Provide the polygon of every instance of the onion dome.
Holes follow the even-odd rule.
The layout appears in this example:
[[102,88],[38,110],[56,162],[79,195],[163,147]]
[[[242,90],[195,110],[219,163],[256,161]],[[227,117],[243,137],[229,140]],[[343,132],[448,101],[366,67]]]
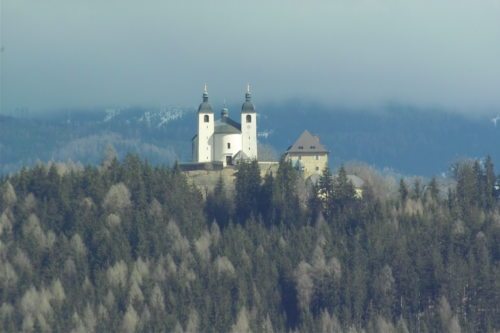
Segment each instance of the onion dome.
[[208,101],[208,98],[207,85],[205,84],[203,96],[203,100],[201,104],[199,105],[198,112],[201,113],[213,113],[212,107],[211,106]]
[[251,100],[250,86],[248,83],[247,87],[247,91],[245,95],[245,102],[243,103],[241,112],[250,113],[251,113],[255,112],[255,108]]

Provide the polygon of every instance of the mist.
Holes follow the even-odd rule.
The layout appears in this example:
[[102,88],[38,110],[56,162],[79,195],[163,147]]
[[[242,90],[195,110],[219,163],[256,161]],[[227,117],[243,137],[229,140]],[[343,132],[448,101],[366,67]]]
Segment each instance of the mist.
[[250,82],[256,104],[273,103],[292,98],[306,99],[329,105],[369,108],[391,103],[438,108],[470,114],[500,113],[500,2],[492,0],[479,1],[394,1],[390,0],[370,1],[221,1],[121,1],[3,0],[1,11],[1,112],[11,114],[22,108],[34,111],[102,106],[155,105],[172,105],[193,106],[199,103],[204,83],[208,84],[210,98],[215,103],[238,103],[243,100],[246,84]]

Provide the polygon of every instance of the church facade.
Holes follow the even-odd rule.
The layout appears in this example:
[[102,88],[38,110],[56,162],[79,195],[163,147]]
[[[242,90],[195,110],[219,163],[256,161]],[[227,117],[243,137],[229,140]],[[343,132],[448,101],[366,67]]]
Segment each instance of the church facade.
[[257,116],[254,105],[251,101],[250,87],[248,85],[245,97],[245,101],[242,106],[240,116],[240,122],[235,121],[229,117],[229,110],[224,106],[221,111],[221,117],[217,120],[208,99],[207,87],[205,86],[202,103],[199,106],[197,115],[198,123],[198,130],[196,135],[192,139],[192,159],[194,163],[222,162],[224,166],[236,164],[240,160],[246,160],[257,159],[258,155],[257,148]]

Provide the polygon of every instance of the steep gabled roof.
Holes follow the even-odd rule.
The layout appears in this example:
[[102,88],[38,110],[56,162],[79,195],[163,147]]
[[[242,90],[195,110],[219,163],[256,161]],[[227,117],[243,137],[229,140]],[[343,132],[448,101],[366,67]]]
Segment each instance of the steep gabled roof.
[[318,137],[312,135],[309,131],[305,130],[296,141],[293,145],[288,148],[287,153],[328,153],[328,151],[320,142]]

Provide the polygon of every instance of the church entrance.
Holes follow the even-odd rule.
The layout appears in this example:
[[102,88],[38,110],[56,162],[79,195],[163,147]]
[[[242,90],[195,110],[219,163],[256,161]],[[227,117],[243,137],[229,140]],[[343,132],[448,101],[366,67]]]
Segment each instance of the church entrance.
[[226,164],[228,165],[232,165],[232,156],[226,156]]

